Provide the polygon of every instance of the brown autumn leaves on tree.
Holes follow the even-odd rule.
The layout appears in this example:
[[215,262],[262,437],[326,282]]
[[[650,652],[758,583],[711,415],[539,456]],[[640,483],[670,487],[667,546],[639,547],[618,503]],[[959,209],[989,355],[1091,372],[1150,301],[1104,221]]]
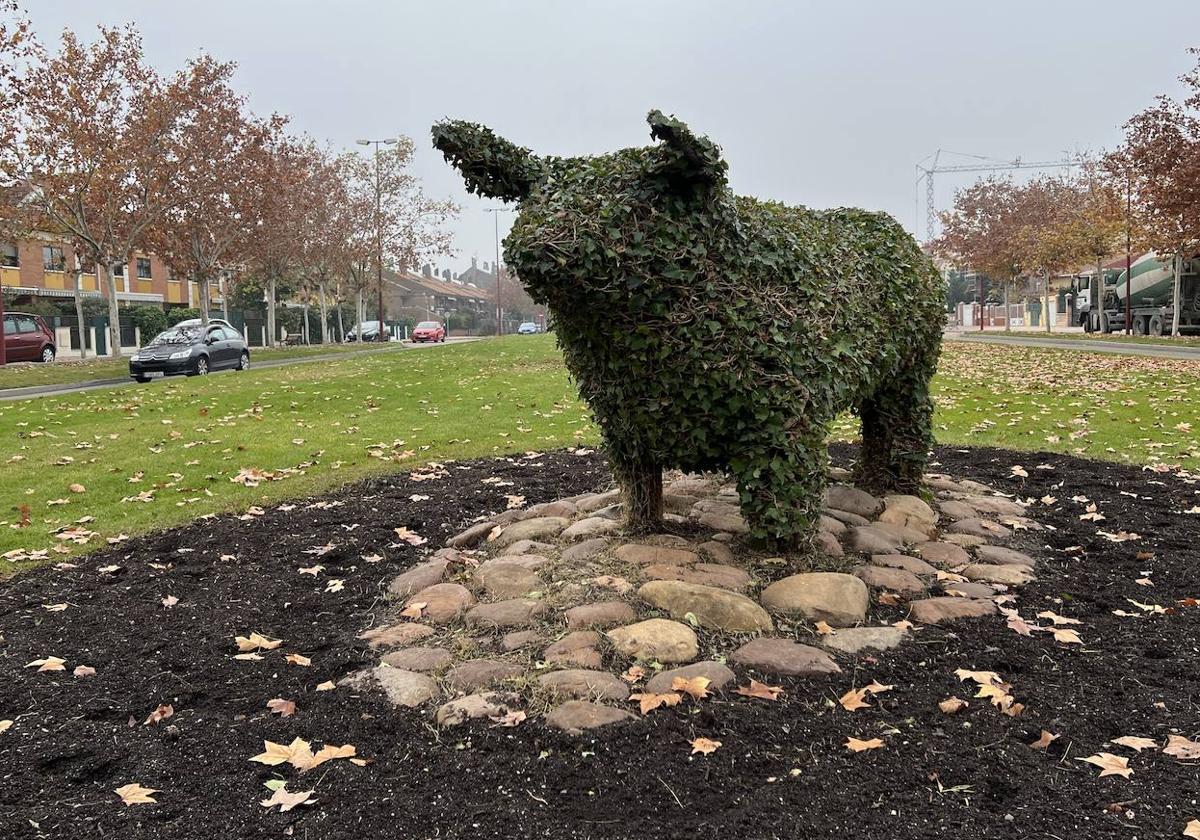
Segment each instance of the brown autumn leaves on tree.
[[[67,30],[56,53],[36,42],[13,0],[0,0],[0,183],[5,189],[0,231],[12,239],[41,231],[64,238],[77,254],[73,273],[77,314],[82,324],[80,274],[95,267],[109,302],[109,346],[119,355],[120,333],[116,278],[135,253],[159,253],[177,278],[193,280],[200,291],[202,320],[208,320],[212,283],[225,270],[260,280],[266,292],[268,330],[274,341],[277,287],[316,287],[323,304],[328,285],[342,277],[359,286],[376,276],[375,160],[352,154],[337,158],[310,139],[289,135],[284,117],[256,118],[230,83],[235,66],[202,55],[168,78],[147,65],[136,29],[100,27],[90,43]],[[447,250],[443,221],[457,210],[451,203],[427,200],[411,172],[412,142],[402,137],[399,146],[380,154],[381,218],[385,265],[411,269],[422,256]]]
[[[1179,335],[1181,261],[1193,256],[1200,243],[1200,64],[1198,60],[1197,66],[1181,78],[1187,95],[1181,100],[1161,95],[1151,106],[1129,119],[1124,125],[1125,137],[1123,144],[1104,159],[1104,169],[1113,182],[1128,186],[1146,243],[1160,256],[1174,258],[1175,275],[1173,335]],[[1193,55],[1200,56],[1200,49],[1191,49]]]

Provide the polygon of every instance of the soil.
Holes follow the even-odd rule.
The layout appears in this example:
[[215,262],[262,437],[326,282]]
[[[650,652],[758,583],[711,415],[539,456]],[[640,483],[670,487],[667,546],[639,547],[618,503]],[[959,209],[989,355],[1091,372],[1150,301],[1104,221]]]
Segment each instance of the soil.
[[[1189,819],[1200,818],[1199,767],[1150,750],[1138,754],[1105,742],[1120,735],[1197,737],[1200,732],[1200,608],[1176,605],[1200,594],[1195,548],[1200,519],[1180,512],[1200,503],[1200,488],[1169,475],[1055,455],[942,448],[933,468],[1031,498],[1058,497],[1035,516],[1055,530],[1019,533],[1012,545],[1039,558],[1039,580],[1022,588],[1017,604],[1027,619],[1045,608],[1081,620],[1083,647],[1017,635],[997,619],[922,629],[913,644],[843,663],[844,673],[824,679],[777,679],[740,671],[786,689],[774,704],[727,693],[578,738],[539,725],[500,728],[483,721],[437,732],[425,715],[391,708],[380,691],[314,690],[378,659],[356,635],[378,622],[388,581],[477,517],[504,509],[511,493],[533,504],[607,486],[610,478],[601,456],[566,453],[445,465],[447,476],[423,482],[401,475],[360,483],[321,500],[251,518],[217,517],[122,544],[61,571],[49,567],[0,584],[0,717],[16,721],[0,738],[0,836],[7,838],[505,837],[616,838],[722,836],[732,838],[1177,838]],[[333,760],[307,774],[249,762],[266,740],[288,743],[297,736],[318,744],[354,744],[368,765]],[[971,699],[974,688],[953,676],[956,668],[998,671],[1027,710],[1011,719],[979,699],[957,716],[942,715],[936,703],[952,694]],[[290,790],[315,789],[316,804],[285,813],[259,807],[273,778],[286,778]],[[233,637],[254,631],[285,642],[262,661],[235,661]],[[836,705],[839,694],[873,679],[896,687],[853,714]],[[1102,751],[1128,756],[1133,777],[1098,777],[1098,769],[1075,760]],[[159,790],[157,805],[122,806],[113,789],[134,781]],[[1169,614],[1123,619],[1111,611],[1141,612],[1126,599],[1170,607]],[[884,749],[852,754],[843,745],[848,736],[885,739]],[[25,663],[51,655],[65,658],[67,671],[39,673]],[[1097,502],[1105,522],[1080,521],[1077,494]],[[296,716],[280,719],[265,708],[272,697],[295,700]],[[689,741],[702,735],[723,745],[710,755],[691,755]],[[1045,752],[1028,747],[1043,728],[1061,736]],[[400,526],[430,539],[419,548],[395,539]],[[1141,540],[1111,543],[1097,531],[1137,531]],[[175,713],[155,726],[141,723],[165,702]],[[311,667],[284,664],[280,651],[311,657]],[[833,461],[846,467],[855,450],[836,446]],[[97,669],[92,678],[71,675],[80,663]],[[326,567],[316,578],[297,571],[316,563]],[[345,581],[341,591],[325,592],[331,578]],[[1023,480],[1010,473],[1019,462],[1030,474]]]

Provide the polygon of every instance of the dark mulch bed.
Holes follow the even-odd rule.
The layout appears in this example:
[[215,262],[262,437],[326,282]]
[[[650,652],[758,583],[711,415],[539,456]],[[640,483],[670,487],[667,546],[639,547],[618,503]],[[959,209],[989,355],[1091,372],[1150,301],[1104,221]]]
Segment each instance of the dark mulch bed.
[[[312,689],[375,660],[355,634],[376,621],[387,579],[422,556],[423,550],[394,543],[393,527],[403,526],[429,537],[431,546],[484,511],[504,509],[504,494],[521,494],[530,504],[593,489],[609,480],[601,458],[566,454],[450,465],[447,479],[419,483],[402,476],[368,482],[328,498],[342,506],[276,510],[247,523],[225,516],[138,540],[88,558],[72,571],[43,570],[0,585],[0,717],[17,720],[0,738],[0,837],[585,837],[874,838],[959,837],[1174,837],[1200,812],[1200,772],[1158,752],[1131,753],[1102,743],[1119,735],[1198,735],[1200,607],[1140,620],[1115,617],[1111,609],[1137,610],[1125,598],[1165,605],[1200,594],[1196,554],[1200,519],[1177,513],[1198,503],[1195,489],[1169,476],[1061,456],[941,449],[937,458],[945,471],[1037,498],[1048,492],[1061,500],[1036,516],[1058,530],[1017,540],[1041,559],[1042,578],[1020,594],[1023,616],[1046,608],[1081,619],[1084,648],[1018,636],[996,620],[922,631],[911,643],[825,681],[781,681],[788,693],[776,704],[727,695],[578,740],[531,722],[508,730],[476,724],[438,733],[418,714],[393,711],[379,695]],[[298,735],[316,743],[355,744],[369,766],[331,762],[304,776],[247,762],[266,739],[285,743]],[[957,667],[1000,671],[1028,710],[1014,720],[977,701],[959,717],[944,717],[935,704],[948,695],[971,696],[952,674]],[[255,631],[286,641],[282,649],[311,656],[312,667],[232,660],[232,637]],[[265,781],[280,774],[296,789],[316,787],[319,804],[283,814],[261,808]],[[831,703],[842,691],[875,679],[897,687],[853,715]],[[1130,755],[1133,778],[1097,777],[1097,770],[1074,759],[1103,750]],[[162,790],[158,805],[122,806],[112,790],[133,781]],[[886,749],[852,755],[842,746],[847,736],[887,738]],[[67,659],[67,673],[36,673],[24,663],[51,654]],[[1108,521],[1080,522],[1076,493],[1097,500]],[[288,720],[269,715],[263,704],[274,697],[294,699],[300,712]],[[688,741],[701,735],[724,743],[713,755],[690,757]],[[1062,735],[1046,754],[1027,747],[1043,727]],[[1141,541],[1114,544],[1096,535],[1097,529],[1138,531]],[[176,714],[156,727],[140,724],[159,703],[172,703]],[[316,562],[327,568],[318,580],[295,571]],[[91,679],[70,676],[77,663],[98,669]],[[1020,485],[1009,470],[1018,461],[1031,473]],[[323,591],[330,576],[346,580],[341,592]],[[330,543],[335,547],[320,557],[303,552]],[[845,464],[853,450],[838,447],[834,459]],[[71,606],[61,613],[42,608],[62,601]],[[480,483],[494,475],[513,486]],[[1134,583],[1149,571],[1153,588]]]

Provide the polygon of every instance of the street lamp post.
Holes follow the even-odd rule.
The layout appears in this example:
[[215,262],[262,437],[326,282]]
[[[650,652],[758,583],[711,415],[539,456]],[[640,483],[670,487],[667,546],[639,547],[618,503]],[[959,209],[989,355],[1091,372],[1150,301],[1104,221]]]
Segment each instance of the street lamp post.
[[381,201],[381,178],[379,149],[380,145],[392,145],[397,143],[397,138],[385,138],[378,140],[361,139],[356,141],[359,145],[367,146],[374,145],[375,175],[375,187],[376,209],[375,213],[378,299],[379,341],[383,343],[385,324],[383,302],[383,264]]
[[500,242],[498,221],[500,212],[511,212],[511,208],[485,208],[485,212],[492,213],[494,218],[495,240],[495,260],[494,267],[496,282],[496,306],[497,336],[502,335],[502,316],[500,262]]

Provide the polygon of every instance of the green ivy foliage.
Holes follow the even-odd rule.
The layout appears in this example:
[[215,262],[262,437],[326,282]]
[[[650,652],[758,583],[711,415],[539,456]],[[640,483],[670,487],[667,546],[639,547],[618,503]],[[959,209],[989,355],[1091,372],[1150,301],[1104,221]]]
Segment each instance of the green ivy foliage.
[[479,125],[455,121],[434,127],[434,143],[479,194],[519,202],[519,213],[505,243],[505,256],[535,300],[550,307],[567,364],[596,418],[616,473],[626,487],[665,467],[729,471],[738,482],[741,507],[756,537],[790,542],[810,535],[820,514],[827,464],[825,441],[830,422],[848,407],[863,417],[864,448],[855,481],[872,492],[916,492],[932,441],[929,381],[937,362],[945,296],[940,276],[912,238],[888,215],[855,209],[818,211],[733,195],[718,146],[655,110],[648,119],[657,144],[593,157],[539,158]]

